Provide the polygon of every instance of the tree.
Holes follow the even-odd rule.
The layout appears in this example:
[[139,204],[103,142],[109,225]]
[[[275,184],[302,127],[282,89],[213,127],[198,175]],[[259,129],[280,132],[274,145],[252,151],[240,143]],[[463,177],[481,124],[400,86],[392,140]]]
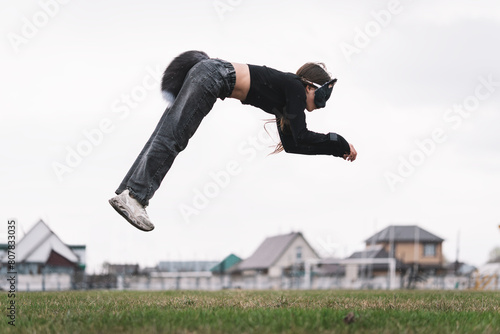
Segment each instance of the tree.
[[492,250],[491,250],[489,254],[489,258],[488,263],[500,263],[500,247],[497,247]]

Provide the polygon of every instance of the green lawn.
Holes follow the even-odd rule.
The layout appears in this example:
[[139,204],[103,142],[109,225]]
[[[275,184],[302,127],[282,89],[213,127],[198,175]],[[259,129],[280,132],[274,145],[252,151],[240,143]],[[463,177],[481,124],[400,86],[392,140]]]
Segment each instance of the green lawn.
[[[181,291],[141,292],[99,291],[79,292],[21,293],[16,294],[16,328],[8,324],[9,319],[4,315],[0,324],[0,333],[223,333],[442,333],[500,333],[500,292],[390,291],[223,291],[215,292]],[[8,300],[6,292],[1,298],[2,309],[5,315]],[[343,319],[350,313],[354,313],[354,321],[347,325]]]

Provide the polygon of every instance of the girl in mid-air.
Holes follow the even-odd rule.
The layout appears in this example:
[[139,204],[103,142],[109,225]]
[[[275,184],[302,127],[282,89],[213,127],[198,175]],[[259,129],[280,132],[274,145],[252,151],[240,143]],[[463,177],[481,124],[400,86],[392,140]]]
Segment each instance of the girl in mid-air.
[[203,119],[209,112],[218,98],[223,100],[228,97],[238,99],[244,104],[255,106],[275,116],[280,140],[275,152],[284,151],[290,153],[313,155],[332,155],[352,162],[356,159],[357,151],[343,137],[335,133],[321,134],[307,130],[304,110],[311,111],[325,107],[336,81],[328,74],[323,63],[305,63],[295,74],[282,72],[268,67],[228,62],[220,59],[211,59],[203,51],[187,51],[175,58],[165,70],[162,81],[162,92],[169,104],[153,133],[116,191],[117,196],[109,200],[114,209],[131,224],[142,231],[150,231],[154,229],[145,209],[168,171],[177,155],[183,150]]

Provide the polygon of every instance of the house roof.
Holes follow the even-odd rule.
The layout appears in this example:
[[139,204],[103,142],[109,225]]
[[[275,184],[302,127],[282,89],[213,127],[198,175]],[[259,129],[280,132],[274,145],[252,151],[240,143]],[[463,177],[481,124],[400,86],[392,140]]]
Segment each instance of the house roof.
[[[238,266],[238,270],[261,269],[265,269],[270,267],[279,259],[289,246],[296,238],[301,237],[307,242],[301,232],[293,232],[288,234],[275,236],[266,238],[263,242],[249,258],[242,261]],[[315,252],[313,248],[309,246]]]
[[[18,243],[16,246],[16,262],[21,263],[47,263],[50,257],[53,252],[73,263],[78,263],[78,256],[66,245],[60,239],[47,225],[42,219],[34,225]],[[6,257],[4,257],[1,262],[6,262]]]
[[391,225],[382,230],[366,240],[364,241],[367,243],[390,242],[392,238],[393,242],[414,242],[418,239],[418,242],[432,242],[439,243],[445,240],[415,225]]
[[219,263],[210,269],[210,271],[215,273],[226,272],[232,268],[235,265],[241,262],[243,260],[237,256],[233,254],[230,254],[224,259]]
[[382,245],[376,245],[372,246],[366,247],[366,249],[362,251],[354,252],[351,256],[347,257],[350,259],[363,258],[388,258],[389,254],[385,251]]

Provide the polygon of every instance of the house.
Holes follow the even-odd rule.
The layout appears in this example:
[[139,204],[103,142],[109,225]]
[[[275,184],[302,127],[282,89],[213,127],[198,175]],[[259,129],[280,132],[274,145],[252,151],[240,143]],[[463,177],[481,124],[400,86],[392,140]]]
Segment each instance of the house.
[[215,275],[222,275],[227,273],[231,271],[235,266],[236,265],[242,261],[242,259],[234,254],[230,254],[219,263],[210,269],[211,272]]
[[[40,220],[32,227],[16,245],[15,251],[16,259],[15,269],[19,277],[19,290],[27,290],[66,289],[73,288],[79,283],[74,280],[78,277],[83,279],[82,274],[85,268],[85,257],[86,245],[67,245],[55,234],[43,220]],[[6,253],[2,251],[0,273],[6,274],[7,270],[8,258]]]
[[241,258],[233,254],[231,254],[226,257],[223,260],[213,267],[210,270],[214,278],[218,278],[220,282],[220,286],[222,289],[233,288],[231,276],[236,269],[238,264],[242,262]]
[[8,253],[8,244],[1,243],[0,246],[0,269],[2,268],[2,264],[1,262],[3,259]]
[[295,232],[287,234],[281,235],[266,238],[251,256],[238,264],[233,273],[244,276],[264,275],[272,279],[281,277],[304,276],[304,265],[306,260],[315,259],[319,259],[319,255],[311,246],[300,232]]
[[[44,271],[54,273],[52,272],[73,273],[76,271],[85,269],[85,245],[75,245],[73,246],[65,244],[48,226],[42,219],[32,227],[16,245],[16,268],[18,274],[40,274]],[[6,270],[7,256],[5,255],[1,258],[2,267],[2,271]]]
[[420,282],[425,282],[430,275],[444,275],[446,271],[442,249],[443,239],[420,227],[415,225],[391,225],[365,240],[366,247],[381,246],[384,251],[387,252],[389,258],[396,258],[398,265],[398,270],[401,276],[401,285],[407,284],[407,287],[411,287]]
[[366,246],[375,245],[381,245],[385,251],[389,254],[389,257],[394,257],[400,261],[403,265],[410,266],[417,266],[421,269],[432,271],[443,270],[444,260],[442,249],[443,239],[415,225],[391,225],[366,240]]

